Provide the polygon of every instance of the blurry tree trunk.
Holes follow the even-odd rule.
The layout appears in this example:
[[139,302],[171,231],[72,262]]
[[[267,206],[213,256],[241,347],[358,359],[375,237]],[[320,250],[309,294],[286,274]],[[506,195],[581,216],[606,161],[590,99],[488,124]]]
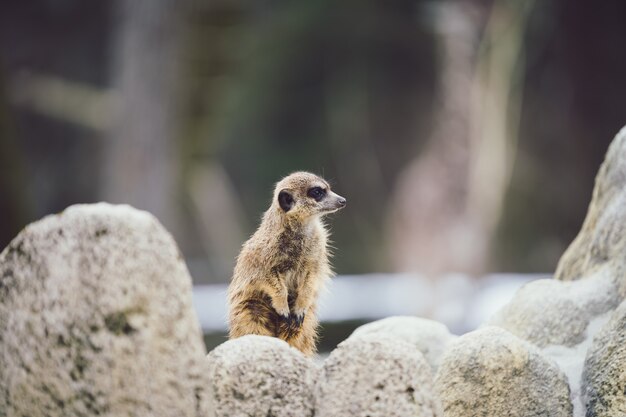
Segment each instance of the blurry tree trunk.
[[245,217],[242,212],[242,205],[235,192],[235,188],[223,167],[217,162],[207,162],[203,164],[195,164],[193,171],[190,175],[188,188],[190,201],[192,207],[191,211],[197,233],[210,264],[209,270],[200,274],[203,279],[212,276],[214,281],[225,282],[230,278],[236,257],[246,236],[241,226]]
[[179,58],[182,22],[187,1],[163,0],[118,0],[117,34],[113,47],[113,86],[118,92],[119,102],[110,136],[104,145],[103,195],[105,200],[117,203],[127,203],[154,213],[171,231],[176,232],[178,211],[176,206],[178,187],[179,159],[177,145],[178,87],[180,79]]
[[216,158],[219,142],[220,108],[226,100],[225,93],[231,85],[230,79],[237,69],[239,48],[234,48],[236,37],[249,22],[248,4],[230,0],[194,1],[190,11],[183,60],[185,68],[184,99],[181,131],[184,138],[181,154],[185,163],[181,171],[184,194],[184,233],[187,243],[188,265],[196,283],[227,282],[231,277],[236,257],[246,237],[246,218],[235,187],[225,168]]
[[355,193],[351,198],[351,204],[362,208],[352,214],[359,241],[365,242],[363,249],[368,251],[360,254],[376,264],[382,264],[384,256],[379,249],[380,234],[372,223],[371,219],[381,215],[375,209],[383,207],[375,201],[385,194],[380,163],[378,159],[368,124],[370,107],[370,92],[364,64],[361,68],[350,68],[344,71],[338,71],[329,80],[327,112],[328,134],[331,145],[335,168],[339,179],[346,189],[357,189],[367,183],[368,193]]
[[16,140],[7,102],[3,73],[0,71],[0,252],[7,245],[28,222],[32,221],[30,209],[28,202],[26,182],[24,176],[24,170],[20,153]]
[[[452,271],[481,274],[488,265],[489,245],[502,208],[502,200],[508,184],[515,145],[519,92],[514,84],[518,75],[515,71],[522,48],[522,36],[530,2],[513,2],[499,0],[489,9],[472,2],[442,2],[435,17],[440,39],[439,102],[431,138],[419,156],[400,176],[391,201],[389,228],[391,258],[396,270],[421,272],[431,276]],[[488,23],[483,33],[484,22]]]

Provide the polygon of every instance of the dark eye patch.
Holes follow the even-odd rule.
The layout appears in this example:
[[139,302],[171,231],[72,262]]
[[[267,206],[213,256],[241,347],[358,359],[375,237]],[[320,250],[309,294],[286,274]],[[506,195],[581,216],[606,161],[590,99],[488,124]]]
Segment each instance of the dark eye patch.
[[307,193],[308,197],[312,198],[319,202],[320,201],[326,196],[326,190],[320,187],[313,187],[309,189]]

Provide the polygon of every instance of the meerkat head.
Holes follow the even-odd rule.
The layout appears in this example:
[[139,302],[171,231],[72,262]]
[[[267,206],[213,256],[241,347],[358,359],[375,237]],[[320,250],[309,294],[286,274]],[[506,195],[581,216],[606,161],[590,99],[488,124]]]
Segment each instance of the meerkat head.
[[297,172],[289,175],[277,183],[274,194],[274,200],[273,204],[287,217],[305,220],[311,217],[323,215],[334,212],[346,206],[346,199],[343,197],[331,191],[330,186],[325,180],[316,175],[306,172]]

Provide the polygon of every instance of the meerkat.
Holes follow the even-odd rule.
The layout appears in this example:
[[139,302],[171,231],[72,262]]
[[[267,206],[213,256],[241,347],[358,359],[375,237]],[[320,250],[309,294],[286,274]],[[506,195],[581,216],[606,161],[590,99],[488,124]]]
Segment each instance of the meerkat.
[[329,184],[319,176],[306,172],[297,172],[287,176],[276,184],[271,205],[264,214],[260,226],[249,240],[245,242],[238,257],[228,292],[230,339],[249,334],[273,336],[282,339],[308,356],[314,355],[316,349],[317,333],[316,302],[320,290],[332,275],[327,245],[328,233],[322,221],[323,216],[345,207],[346,199],[331,191]]

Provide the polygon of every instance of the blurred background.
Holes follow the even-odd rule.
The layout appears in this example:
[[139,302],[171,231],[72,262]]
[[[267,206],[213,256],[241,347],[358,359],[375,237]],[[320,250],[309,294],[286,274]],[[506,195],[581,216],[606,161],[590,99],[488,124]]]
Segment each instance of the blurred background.
[[[269,206],[273,184],[292,170],[307,170],[321,174],[349,201],[347,209],[329,219],[335,248],[334,263],[339,286],[360,310],[371,311],[379,294],[373,288],[409,289],[424,296],[435,287],[443,285],[452,309],[473,289],[505,278],[495,272],[550,273],[583,221],[596,172],[611,139],[626,122],[626,24],[626,1],[542,0],[343,0],[290,1],[194,0],[32,0],[1,3],[0,12],[0,247],[4,247],[27,223],[72,204],[101,201],[127,203],[153,212],[174,235],[185,256],[199,294],[209,291],[197,304],[220,303],[241,243],[256,229],[262,212]],[[430,306],[414,307],[408,299],[406,311],[439,318]],[[339,317],[343,322],[368,318],[349,311]],[[222,311],[205,313],[223,323]],[[392,309],[402,303],[391,295],[388,302]],[[419,277],[420,285],[405,282],[405,277]]]

